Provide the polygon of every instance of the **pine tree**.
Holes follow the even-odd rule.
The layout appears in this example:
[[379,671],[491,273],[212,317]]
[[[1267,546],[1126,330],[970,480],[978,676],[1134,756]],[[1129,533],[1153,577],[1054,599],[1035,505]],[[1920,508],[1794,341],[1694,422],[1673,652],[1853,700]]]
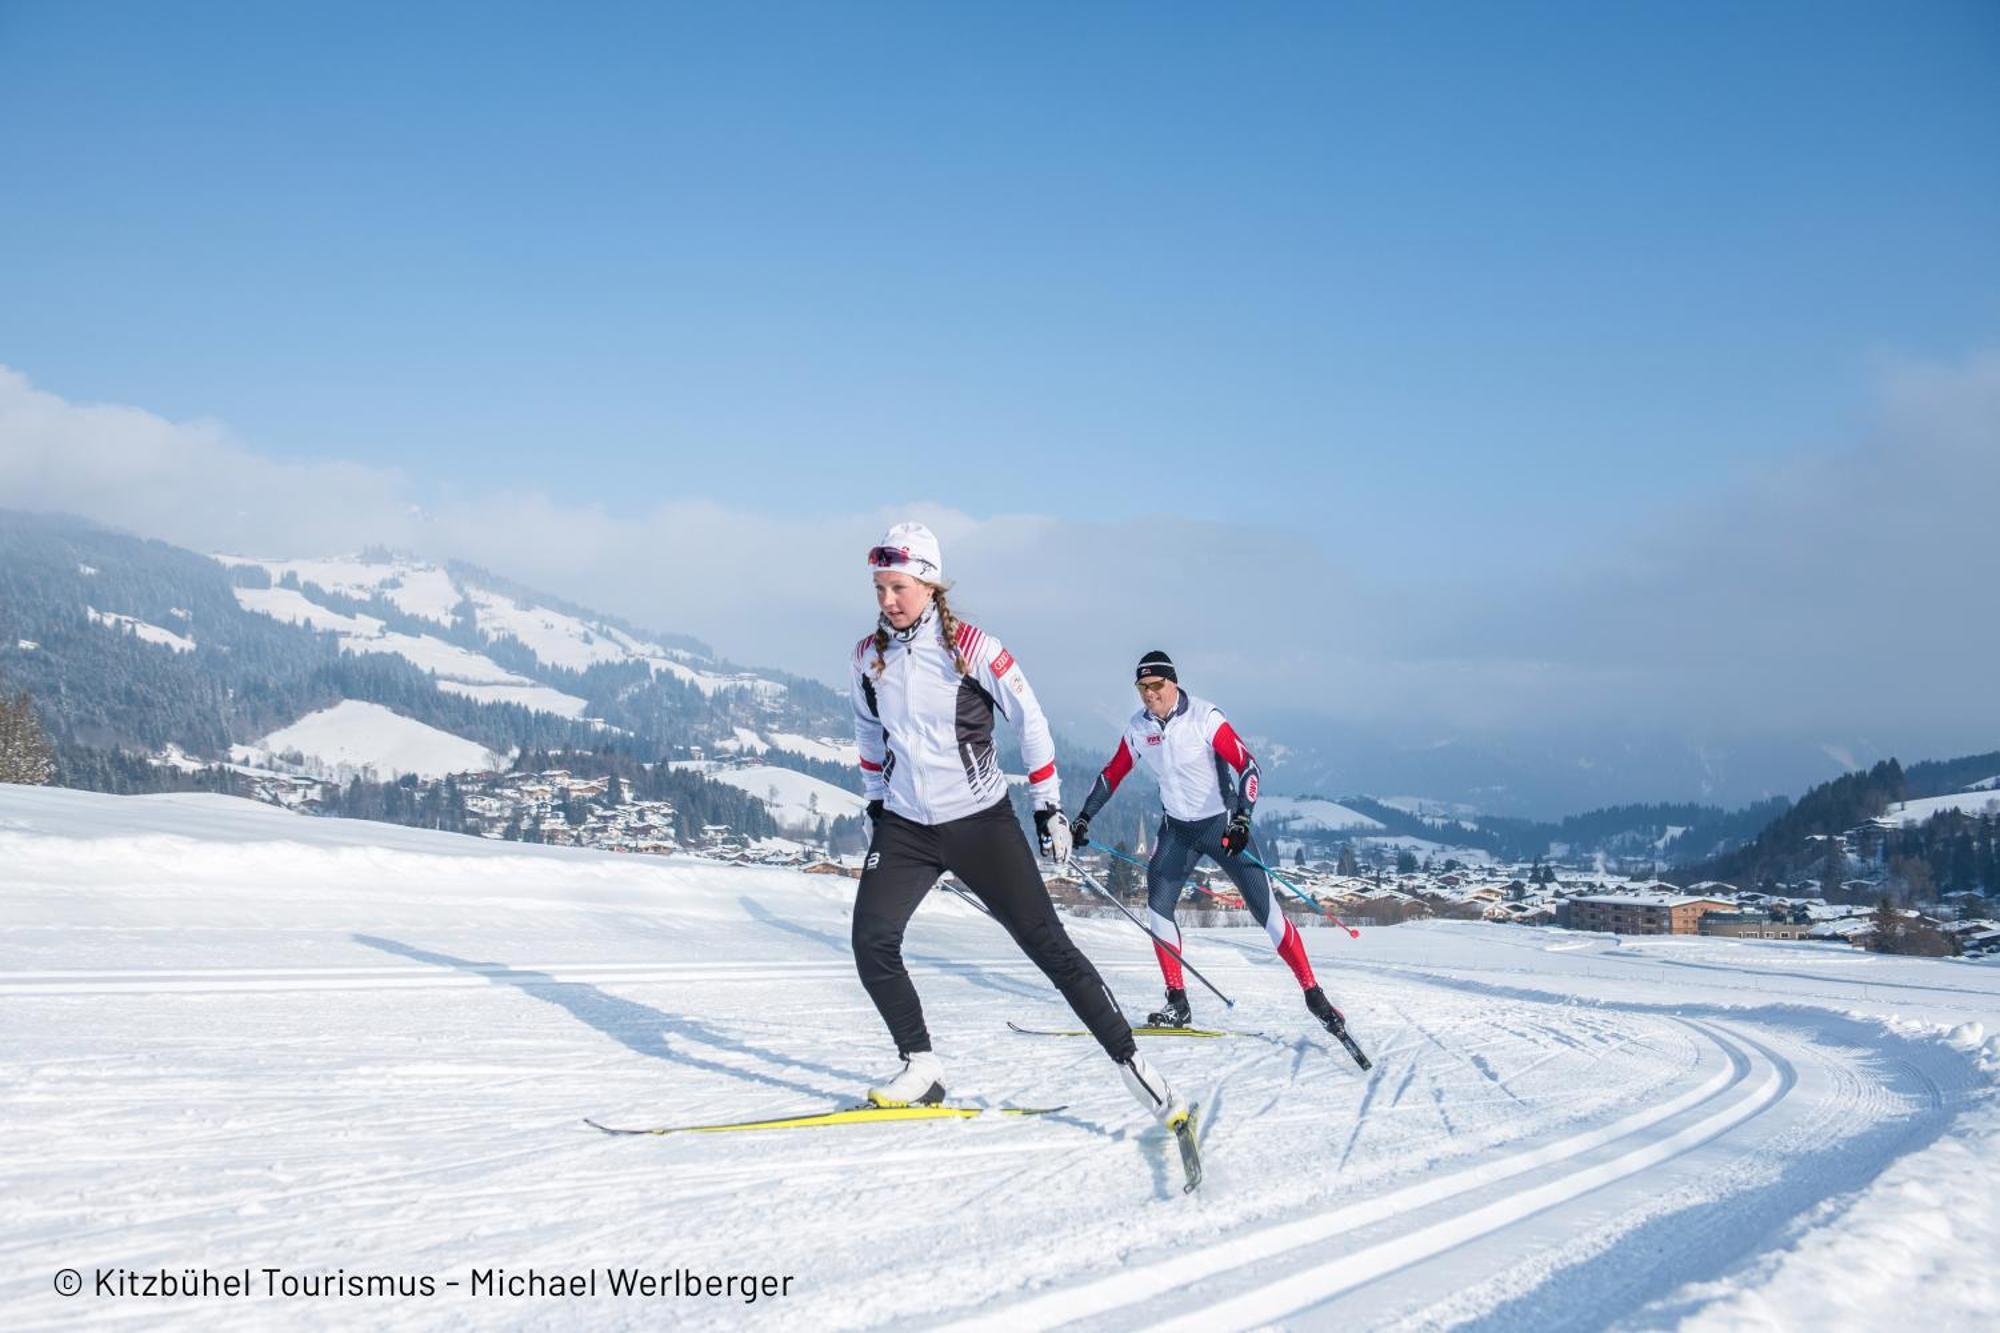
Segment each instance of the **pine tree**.
[[1847,873],[1847,857],[1840,836],[1834,835],[1827,838],[1827,852],[1822,874],[1822,894],[1829,902],[1838,901]]
[[1351,843],[1342,843],[1338,859],[1337,873],[1343,876],[1356,876],[1359,872],[1357,859]]
[[1873,951],[1891,954],[1901,952],[1903,922],[1888,896],[1883,896],[1872,920],[1873,934],[1870,947]]
[[22,692],[10,700],[0,694],[0,782],[39,785],[48,784],[55,774],[55,756],[27,693]]
[[1969,832],[1961,832],[1952,839],[1946,881],[1954,891],[1976,891],[1979,887],[1978,859],[1976,855],[1973,837]]

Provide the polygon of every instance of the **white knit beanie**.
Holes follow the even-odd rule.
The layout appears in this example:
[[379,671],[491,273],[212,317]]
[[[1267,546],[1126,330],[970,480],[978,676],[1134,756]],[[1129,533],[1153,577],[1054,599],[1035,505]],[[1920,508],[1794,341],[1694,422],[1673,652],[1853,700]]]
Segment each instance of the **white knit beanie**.
[[875,570],[897,570],[929,583],[942,583],[941,551],[936,536],[925,526],[919,523],[902,523],[891,527],[869,554],[869,566]]

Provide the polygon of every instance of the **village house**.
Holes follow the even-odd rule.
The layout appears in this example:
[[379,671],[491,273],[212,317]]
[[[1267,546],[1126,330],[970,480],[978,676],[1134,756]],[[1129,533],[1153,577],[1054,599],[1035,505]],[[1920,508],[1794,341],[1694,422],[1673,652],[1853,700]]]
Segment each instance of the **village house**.
[[1595,894],[1564,899],[1558,910],[1558,922],[1572,929],[1631,935],[1676,934],[1697,935],[1702,914],[1710,912],[1734,912],[1735,903],[1714,898],[1644,894]]
[[1737,913],[1710,911],[1699,918],[1698,933],[1705,936],[1783,940],[1804,940],[1810,927],[1805,921],[1774,920],[1768,912],[1741,912]]

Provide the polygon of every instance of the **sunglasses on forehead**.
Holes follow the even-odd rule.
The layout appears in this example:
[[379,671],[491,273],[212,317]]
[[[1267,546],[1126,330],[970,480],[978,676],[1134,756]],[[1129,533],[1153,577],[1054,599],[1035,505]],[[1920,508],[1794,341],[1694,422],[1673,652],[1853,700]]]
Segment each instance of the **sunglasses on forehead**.
[[876,570],[905,570],[917,578],[936,580],[936,566],[930,559],[912,552],[906,547],[877,546],[868,551],[868,564]]

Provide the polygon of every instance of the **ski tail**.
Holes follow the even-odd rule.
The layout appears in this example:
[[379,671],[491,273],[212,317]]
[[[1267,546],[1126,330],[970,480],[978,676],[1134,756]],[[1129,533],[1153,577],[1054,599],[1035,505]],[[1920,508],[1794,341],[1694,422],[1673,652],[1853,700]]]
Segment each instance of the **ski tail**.
[[1339,1036],[1342,1043],[1361,1070],[1366,1071],[1372,1069],[1372,1062],[1351,1036],[1344,1032]]
[[1185,1115],[1172,1128],[1180,1153],[1185,1178],[1183,1193],[1193,1193],[1204,1179],[1198,1139],[1198,1119],[1199,1105],[1191,1102]]

